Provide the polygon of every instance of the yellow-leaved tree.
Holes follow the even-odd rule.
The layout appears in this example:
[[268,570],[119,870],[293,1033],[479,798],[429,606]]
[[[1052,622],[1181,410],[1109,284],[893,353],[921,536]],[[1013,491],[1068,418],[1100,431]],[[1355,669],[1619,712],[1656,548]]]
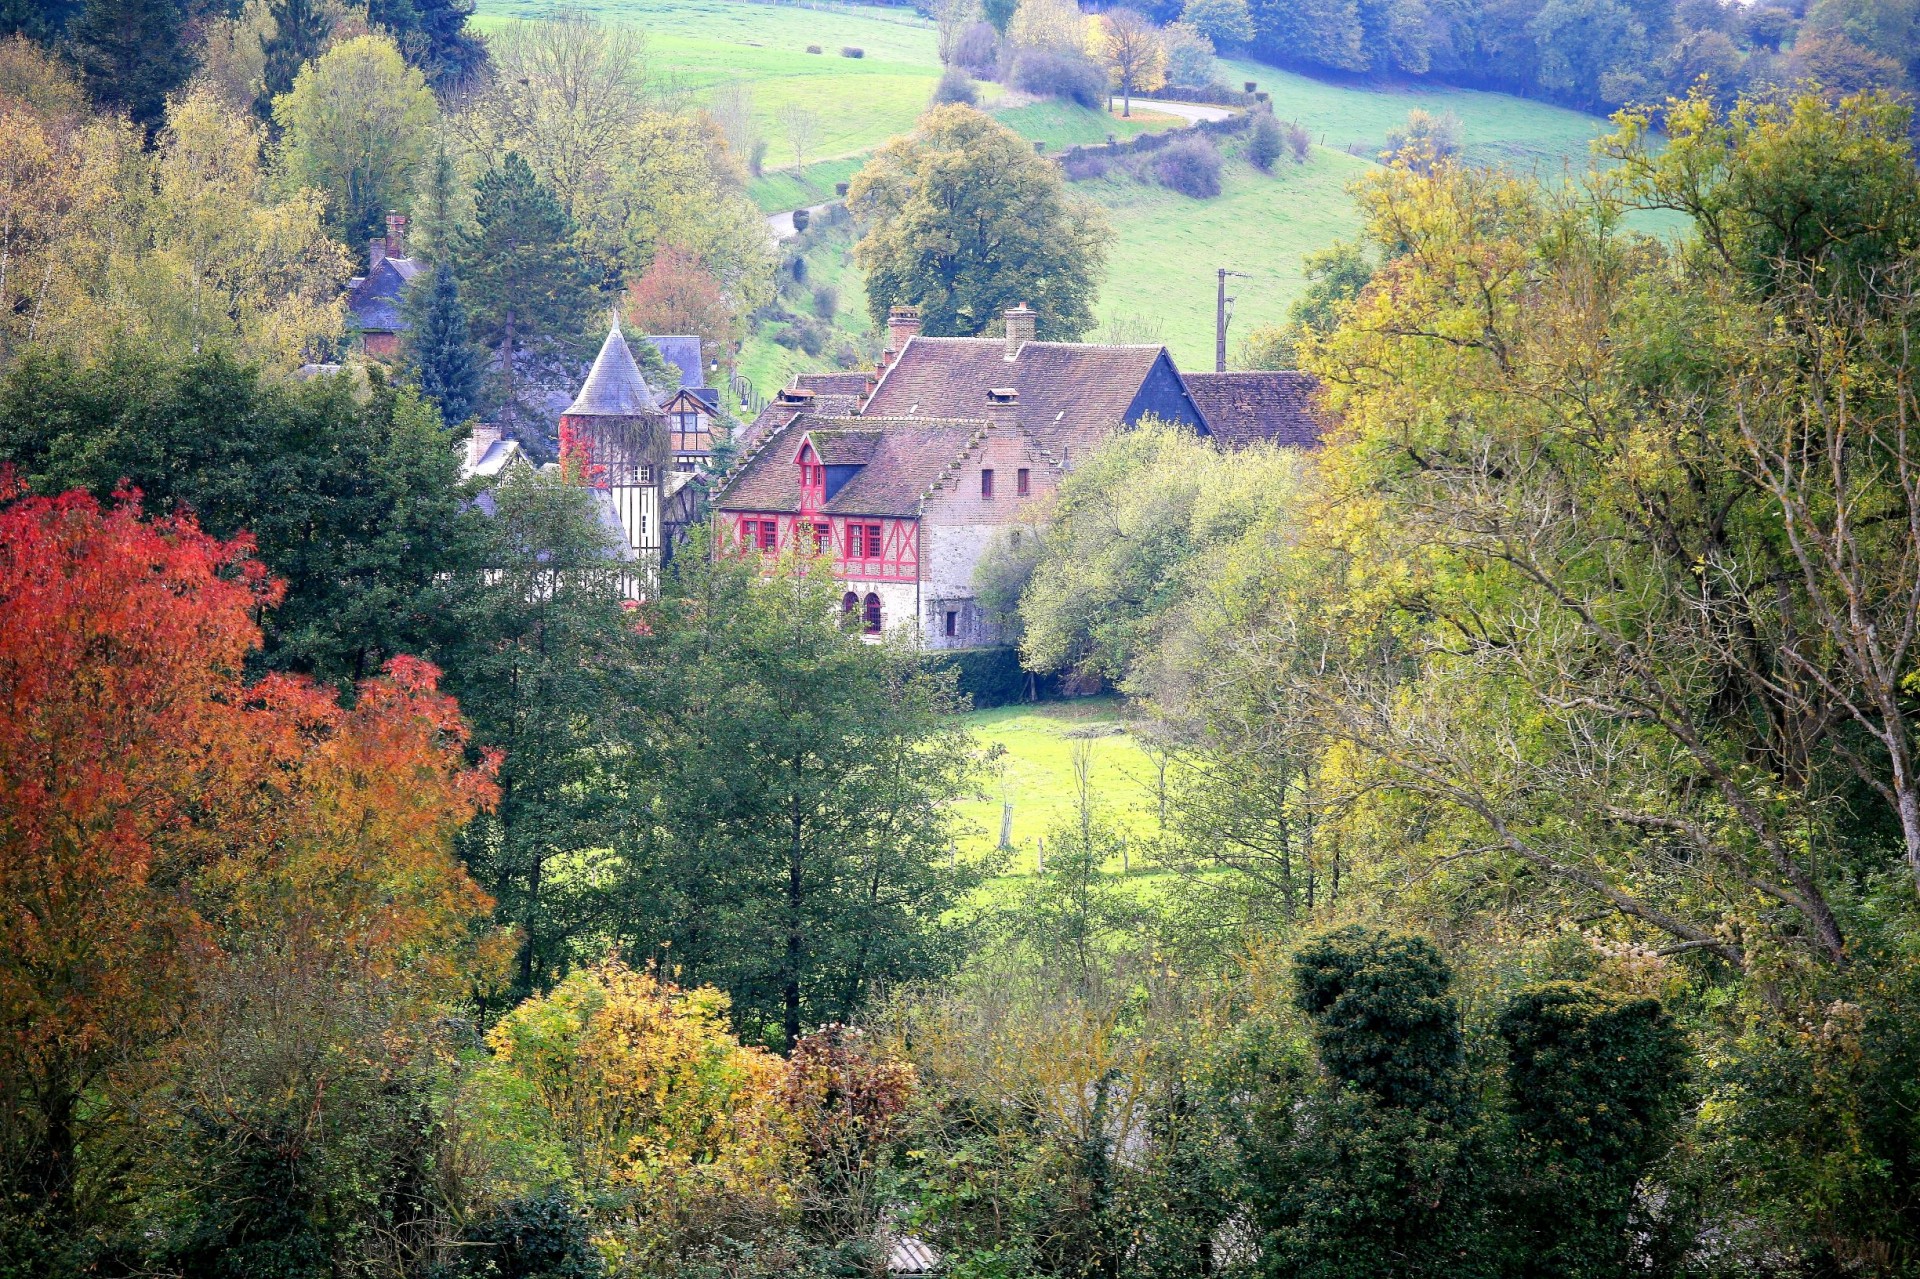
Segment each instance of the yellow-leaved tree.
[[1142,14],[1132,9],[1116,8],[1094,18],[1087,25],[1088,52],[1107,70],[1112,86],[1121,92],[1123,104],[1122,116],[1130,116],[1131,96],[1136,92],[1150,92],[1165,85],[1168,56],[1162,33]]

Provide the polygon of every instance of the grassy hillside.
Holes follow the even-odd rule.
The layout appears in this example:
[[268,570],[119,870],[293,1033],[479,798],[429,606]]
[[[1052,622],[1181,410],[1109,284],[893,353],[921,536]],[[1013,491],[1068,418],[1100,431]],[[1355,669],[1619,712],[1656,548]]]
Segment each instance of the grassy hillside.
[[1604,119],[1539,102],[1495,93],[1427,86],[1417,88],[1363,87],[1332,84],[1243,59],[1223,59],[1223,74],[1236,88],[1249,79],[1271,94],[1277,116],[1298,121],[1307,127],[1317,143],[1372,158],[1384,147],[1387,131],[1404,120],[1412,108],[1454,113],[1463,123],[1466,158],[1481,164],[1502,164],[1548,176],[1585,168],[1590,158],[1589,142],[1612,127]]
[[1283,319],[1287,306],[1305,285],[1300,270],[1302,256],[1358,229],[1358,217],[1345,187],[1370,167],[1367,161],[1317,147],[1303,166],[1280,162],[1269,176],[1238,160],[1227,164],[1220,197],[1199,201],[1157,186],[1118,177],[1078,184],[1075,189],[1098,200],[1108,211],[1117,232],[1098,309],[1103,321],[1125,320],[1166,342],[1183,370],[1212,368],[1216,270],[1224,266],[1250,277],[1229,282],[1236,301],[1230,331],[1230,345],[1254,327]]

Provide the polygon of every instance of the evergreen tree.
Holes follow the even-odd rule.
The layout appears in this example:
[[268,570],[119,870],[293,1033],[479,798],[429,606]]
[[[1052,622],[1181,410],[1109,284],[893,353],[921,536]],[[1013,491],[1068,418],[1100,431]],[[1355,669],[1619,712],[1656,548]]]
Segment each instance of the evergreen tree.
[[184,17],[179,0],[89,0],[68,31],[86,88],[97,106],[126,114],[152,134],[165,124],[166,99],[190,77],[193,62],[184,42]]
[[459,256],[458,272],[465,284],[479,338],[499,353],[508,401],[512,400],[515,354],[531,341],[543,338],[568,338],[578,335],[594,301],[589,268],[574,242],[575,224],[518,153],[509,151],[499,167],[481,178],[476,190],[476,227]]
[[472,341],[468,315],[450,265],[442,264],[432,268],[424,288],[417,285],[408,291],[407,302],[411,323],[408,344],[412,368],[421,393],[438,404],[444,421],[450,426],[465,422],[474,412],[484,369],[484,357]]
[[256,108],[263,118],[271,118],[272,100],[290,91],[301,67],[321,54],[332,29],[331,20],[319,0],[276,0],[272,9],[276,32],[264,44],[264,87]]

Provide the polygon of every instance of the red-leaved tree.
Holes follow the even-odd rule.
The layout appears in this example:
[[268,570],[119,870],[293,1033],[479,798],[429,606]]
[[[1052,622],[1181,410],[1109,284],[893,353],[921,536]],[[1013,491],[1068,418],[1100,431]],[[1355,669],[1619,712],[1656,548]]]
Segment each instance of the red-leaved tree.
[[86,1198],[81,1156],[90,1140],[119,1123],[117,1100],[191,1018],[195,973],[251,935],[349,957],[357,968],[428,996],[493,958],[485,923],[490,904],[450,853],[453,833],[492,798],[491,761],[471,769],[456,706],[435,689],[435,669],[401,658],[343,709],[330,690],[284,675],[247,682],[243,662],[261,638],[254,619],[282,596],[244,538],[213,539],[186,516],[143,520],[134,494],[105,509],[85,493],[23,498],[10,483],[0,485],[0,1128],[0,1189],[32,1199],[57,1220]]
[[653,334],[690,334],[700,336],[704,352],[711,354],[730,348],[736,336],[737,321],[735,311],[718,282],[693,254],[673,246],[662,246],[645,272],[629,286],[625,318],[636,331]]

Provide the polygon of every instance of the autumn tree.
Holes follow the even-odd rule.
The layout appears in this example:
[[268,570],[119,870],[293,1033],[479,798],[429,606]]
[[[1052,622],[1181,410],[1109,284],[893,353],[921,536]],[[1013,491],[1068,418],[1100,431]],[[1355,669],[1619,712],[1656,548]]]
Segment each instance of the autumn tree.
[[1138,11],[1117,7],[1100,15],[1088,27],[1088,51],[1107,69],[1113,86],[1121,92],[1123,103],[1122,117],[1130,117],[1131,96],[1136,91],[1152,91],[1166,84],[1167,50],[1159,30]]
[[700,337],[703,351],[715,357],[732,350],[739,333],[739,318],[716,282],[691,255],[674,247],[662,248],[647,272],[629,286],[624,314],[629,325],[637,331],[650,334],[692,334]]
[[381,35],[364,35],[338,44],[300,71],[289,92],[274,101],[273,117],[282,134],[282,161],[288,182],[320,191],[328,197],[328,221],[338,237],[357,246],[382,230],[385,213],[407,205],[423,168],[429,161],[439,111],[420,71],[407,65],[390,39]]
[[84,493],[26,499],[13,492],[0,517],[0,780],[4,790],[4,897],[21,908],[7,913],[0,983],[7,1032],[0,1044],[8,1212],[24,1203],[51,1240],[75,1242],[75,1224],[119,1195],[111,1180],[129,1118],[124,1106],[148,1080],[156,1050],[191,1012],[198,978],[230,950],[270,936],[386,977],[426,998],[464,979],[458,955],[479,941],[487,904],[451,856],[451,834],[492,795],[491,782],[462,759],[463,732],[430,667],[403,661],[366,686],[350,712],[319,686],[278,675],[249,686],[242,672],[260,637],[252,615],[282,596],[245,539],[216,540],[185,516],[143,522],[131,497],[105,508]]
[[876,325],[882,326],[892,305],[918,305],[927,333],[970,336],[992,328],[1006,308],[1025,302],[1038,310],[1038,335],[1044,340],[1074,340],[1094,325],[1092,307],[1105,263],[1110,231],[1098,210],[1070,193],[1057,167],[1035,154],[1030,143],[989,116],[965,106],[945,106],[927,112],[914,133],[885,145],[853,179],[847,200],[869,227],[855,252],[867,275],[868,307]]

